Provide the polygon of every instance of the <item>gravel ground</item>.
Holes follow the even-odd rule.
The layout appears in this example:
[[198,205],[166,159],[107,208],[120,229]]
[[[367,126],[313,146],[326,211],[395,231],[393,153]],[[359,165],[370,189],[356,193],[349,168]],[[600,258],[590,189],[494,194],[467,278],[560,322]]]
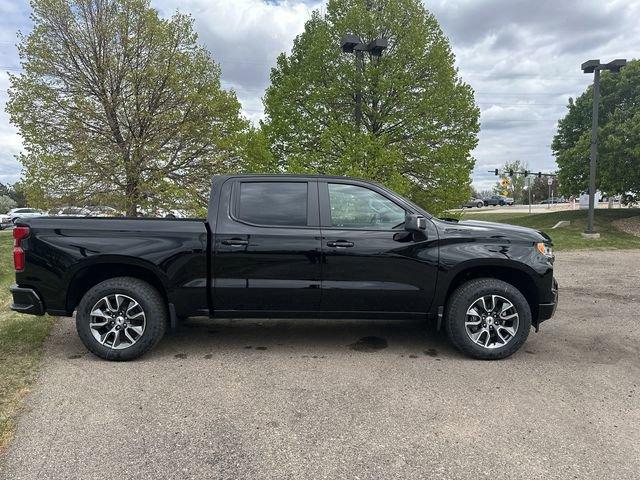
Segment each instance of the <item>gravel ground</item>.
[[630,217],[622,219],[611,222],[618,229],[622,231],[636,236],[640,236],[640,217]]
[[137,362],[111,364],[89,355],[78,340],[70,318],[58,322],[47,345],[43,368],[3,463],[5,479],[258,478],[332,479],[401,478],[537,479],[595,478],[638,479],[640,462],[640,251],[560,253],[556,264],[561,287],[560,306],[555,317],[530,336],[521,351],[505,361],[485,362],[464,359],[443,338],[413,322],[293,321],[190,321],[179,334],[166,338],[155,351]]

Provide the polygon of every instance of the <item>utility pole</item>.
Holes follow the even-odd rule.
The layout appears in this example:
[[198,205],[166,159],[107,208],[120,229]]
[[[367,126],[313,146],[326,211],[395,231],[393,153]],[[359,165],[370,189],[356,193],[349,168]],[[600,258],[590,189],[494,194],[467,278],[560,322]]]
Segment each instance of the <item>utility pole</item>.
[[377,38],[366,44],[356,35],[348,34],[343,37],[341,43],[341,48],[343,53],[352,53],[355,55],[356,67],[356,73],[357,77],[356,82],[355,105],[355,121],[358,132],[362,123],[362,93],[364,73],[364,52],[368,52],[371,56],[379,58],[382,54],[383,50],[387,48],[388,44],[387,40],[383,38]]
[[617,59],[607,64],[603,64],[598,60],[590,60],[580,65],[584,73],[594,73],[593,92],[592,134],[591,135],[589,177],[589,200],[588,223],[587,230],[583,233],[583,237],[588,238],[599,238],[599,234],[595,232],[594,223],[595,203],[597,148],[598,123],[600,92],[600,70],[608,70],[614,73],[618,73],[627,63],[625,59]]

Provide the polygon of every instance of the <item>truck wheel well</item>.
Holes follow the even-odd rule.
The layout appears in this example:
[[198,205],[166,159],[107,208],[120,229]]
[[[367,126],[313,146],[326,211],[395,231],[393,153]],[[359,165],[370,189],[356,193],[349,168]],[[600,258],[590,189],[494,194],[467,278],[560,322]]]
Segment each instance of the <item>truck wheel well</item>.
[[158,290],[166,302],[168,301],[166,291],[162,283],[156,274],[146,268],[134,265],[114,264],[98,264],[86,268],[77,273],[71,281],[67,296],[66,308],[68,312],[73,312],[86,292],[99,283],[106,280],[117,277],[135,277],[148,283]]
[[535,284],[528,274],[522,271],[514,268],[489,266],[478,266],[458,273],[454,278],[449,286],[446,298],[448,299],[453,292],[461,285],[472,279],[481,278],[495,278],[506,282],[514,286],[523,294],[530,306],[533,319],[537,319],[539,302],[537,290]]

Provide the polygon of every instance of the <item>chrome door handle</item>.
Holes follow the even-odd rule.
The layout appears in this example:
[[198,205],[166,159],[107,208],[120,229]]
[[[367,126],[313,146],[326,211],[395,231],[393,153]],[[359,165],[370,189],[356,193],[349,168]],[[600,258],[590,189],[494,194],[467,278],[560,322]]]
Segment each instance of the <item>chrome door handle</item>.
[[337,241],[331,241],[327,242],[327,246],[335,248],[349,248],[354,246],[354,243],[349,241],[339,240]]
[[233,238],[231,239],[226,239],[221,242],[223,245],[232,246],[245,246],[249,244],[248,240]]

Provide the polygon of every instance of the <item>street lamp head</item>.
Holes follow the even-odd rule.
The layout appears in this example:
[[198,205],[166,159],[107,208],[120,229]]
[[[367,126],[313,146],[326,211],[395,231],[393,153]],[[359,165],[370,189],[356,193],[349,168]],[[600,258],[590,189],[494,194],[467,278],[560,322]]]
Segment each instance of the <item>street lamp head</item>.
[[341,44],[341,48],[344,53],[353,53],[355,47],[362,43],[360,39],[357,35],[348,34],[342,37]]
[[626,66],[627,62],[626,59],[616,59],[603,66],[605,67],[606,69],[614,73],[618,73],[622,67]]
[[373,40],[369,43],[367,48],[371,55],[379,57],[382,53],[383,50],[387,48],[388,44],[388,40],[384,38],[378,38]]
[[582,69],[584,73],[592,73],[598,68],[601,66],[599,58],[598,60],[590,60],[585,62],[581,65],[581,69]]

